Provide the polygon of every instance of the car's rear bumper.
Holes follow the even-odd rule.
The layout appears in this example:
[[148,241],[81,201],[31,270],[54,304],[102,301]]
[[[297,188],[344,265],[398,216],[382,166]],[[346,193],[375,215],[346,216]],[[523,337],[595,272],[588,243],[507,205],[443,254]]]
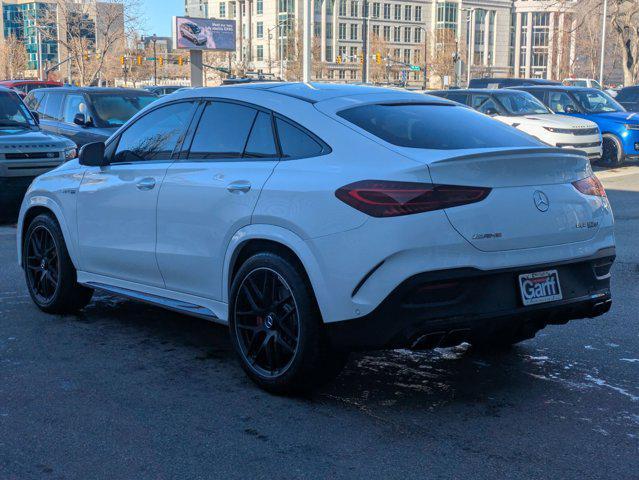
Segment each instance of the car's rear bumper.
[[[454,345],[466,341],[489,338],[505,328],[516,328],[529,326],[535,331],[549,324],[561,324],[574,319],[598,316],[608,311],[611,305],[610,270],[615,257],[615,248],[607,248],[591,257],[565,262],[491,271],[464,268],[418,274],[403,282],[372,313],[360,318],[326,324],[328,336],[335,347],[344,349],[429,348]],[[518,285],[518,275],[542,271],[551,269],[558,270],[563,296],[563,300],[527,307],[523,306]]]

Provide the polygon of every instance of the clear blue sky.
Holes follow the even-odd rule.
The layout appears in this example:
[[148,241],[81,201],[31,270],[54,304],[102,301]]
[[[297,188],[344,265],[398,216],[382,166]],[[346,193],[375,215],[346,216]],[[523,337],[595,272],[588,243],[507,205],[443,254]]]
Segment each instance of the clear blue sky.
[[143,16],[144,28],[149,35],[155,33],[160,36],[170,36],[172,33],[172,16],[180,16],[184,14],[184,0],[142,0],[141,12]]

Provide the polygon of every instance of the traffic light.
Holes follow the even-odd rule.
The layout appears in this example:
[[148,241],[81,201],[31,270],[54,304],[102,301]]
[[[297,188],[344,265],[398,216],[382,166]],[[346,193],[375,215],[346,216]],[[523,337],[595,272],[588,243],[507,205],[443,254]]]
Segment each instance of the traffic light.
[[183,63],[183,58],[184,57],[180,56],[178,58],[178,65],[181,66],[182,66],[184,62]]
[[142,65],[142,56],[138,55],[137,58],[137,65]]
[[159,65],[161,66],[163,65],[163,61],[164,61],[163,57],[159,57],[158,59],[159,61]]
[[360,64],[362,64],[363,66],[364,61],[364,57],[362,53],[360,53],[359,56]]
[[338,55],[336,58],[336,62],[339,64],[343,63],[342,62],[342,58],[341,55]]
[[82,56],[84,56],[84,60],[87,61],[89,60],[89,55],[90,54],[86,53]]
[[120,61],[121,65],[124,65],[125,63],[125,58],[123,54],[121,57],[120,55]]
[[376,55],[376,62],[377,64],[381,64],[382,62],[382,57],[380,52],[377,52]]

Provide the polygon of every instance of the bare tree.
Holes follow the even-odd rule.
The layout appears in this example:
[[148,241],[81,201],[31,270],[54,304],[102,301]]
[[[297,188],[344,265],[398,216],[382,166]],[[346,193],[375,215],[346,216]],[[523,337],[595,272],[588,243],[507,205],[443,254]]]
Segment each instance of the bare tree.
[[106,1],[86,0],[80,2],[72,0],[50,0],[41,8],[30,12],[36,17],[32,19],[43,41],[54,41],[58,43],[61,60],[69,59],[72,69],[72,73],[80,85],[92,85],[101,79],[109,62],[117,62],[117,58],[124,53],[128,34],[140,23],[139,0],[110,0]]
[[370,52],[375,58],[370,61],[369,74],[371,83],[385,83],[387,74],[386,71],[385,60],[390,54],[388,44],[379,34],[371,33],[369,42],[370,44]]
[[14,36],[10,35],[0,42],[0,76],[4,79],[10,79],[23,78],[25,70],[27,70],[27,51],[24,43]]
[[442,78],[446,76],[453,77],[455,69],[455,55],[458,49],[456,32],[451,29],[441,29],[436,31],[435,35],[435,47],[430,59],[430,67],[431,73]]
[[624,84],[629,85],[636,84],[639,80],[639,1],[635,0],[612,0],[609,9],[609,18],[617,38],[617,42],[620,46],[624,76]]

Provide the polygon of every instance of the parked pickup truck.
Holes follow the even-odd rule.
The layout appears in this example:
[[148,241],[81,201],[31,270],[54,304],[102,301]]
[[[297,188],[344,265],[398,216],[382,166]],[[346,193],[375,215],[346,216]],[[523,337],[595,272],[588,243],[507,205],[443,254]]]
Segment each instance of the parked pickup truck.
[[76,157],[76,145],[70,140],[60,136],[45,132],[40,129],[38,116],[30,112],[15,91],[0,87],[0,217],[9,217],[14,209],[16,213],[24,194],[32,180],[37,176],[50,170],[70,159]]

